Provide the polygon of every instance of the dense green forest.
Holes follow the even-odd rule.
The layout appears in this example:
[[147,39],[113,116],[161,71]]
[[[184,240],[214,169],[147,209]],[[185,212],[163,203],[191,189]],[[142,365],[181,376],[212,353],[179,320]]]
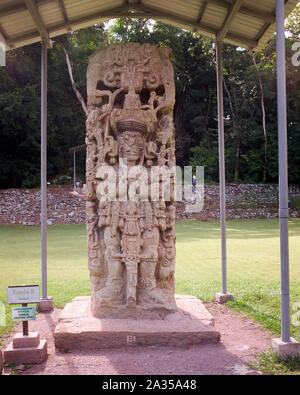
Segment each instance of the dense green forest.
[[[86,115],[74,91],[78,91],[86,100],[86,70],[89,56],[97,49],[115,42],[144,42],[172,48],[176,87],[176,103],[174,113],[176,132],[177,165],[205,165],[205,181],[218,181],[218,153],[216,75],[215,55],[213,40],[164,24],[142,19],[118,19],[108,25],[101,24],[56,38],[52,49],[48,51],[48,179],[52,180],[59,175],[70,174],[72,169],[72,159],[68,148],[84,143]],[[228,182],[278,182],[277,145],[276,55],[275,48],[275,37],[261,52],[253,54],[247,50],[224,44],[224,88],[226,156],[226,174]],[[8,52],[7,57],[7,66],[0,68],[0,188],[39,186],[40,179],[40,43]],[[286,23],[288,114],[289,164],[289,183],[300,184],[300,68],[292,64],[292,58],[295,53],[292,47],[294,43],[300,41],[300,6]],[[84,152],[78,156],[80,173],[84,176]],[[74,82],[72,86],[65,55],[70,59]]]

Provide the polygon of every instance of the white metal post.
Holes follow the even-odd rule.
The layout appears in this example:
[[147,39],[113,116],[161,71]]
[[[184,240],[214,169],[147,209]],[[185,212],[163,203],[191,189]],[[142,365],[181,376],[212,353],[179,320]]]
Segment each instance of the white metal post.
[[276,15],[277,33],[276,37],[277,43],[277,86],[278,108],[278,133],[279,155],[279,200],[280,236],[281,262],[281,313],[282,335],[282,341],[287,343],[290,342],[290,298],[289,275],[289,246],[288,223],[289,214],[288,197],[288,159],[287,136],[287,105],[286,82],[286,72],[285,29],[284,25],[285,19],[285,2],[282,0],[276,0]]
[[53,304],[52,297],[48,297],[47,292],[47,44],[43,40],[41,46],[42,47],[41,52],[41,265],[42,287],[42,296],[38,305],[39,311],[49,311],[53,309]]
[[221,245],[222,267],[222,293],[223,295],[227,294],[227,258],[226,235],[226,192],[225,169],[225,154],[224,131],[224,115],[223,92],[223,73],[222,50],[222,42],[218,41],[216,43],[217,76],[217,86],[218,108],[218,127],[219,149],[219,177],[220,199],[220,216],[221,238]]
[[73,154],[73,158],[74,174],[74,192],[76,189],[76,153],[75,148]]
[[281,339],[273,339],[272,344],[273,351],[278,354],[280,359],[285,359],[290,356],[300,356],[300,343],[291,337],[290,330],[290,291],[289,268],[289,246],[288,223],[289,214],[288,199],[288,160],[287,127],[287,104],[286,81],[286,62],[285,39],[285,0],[276,0],[276,26],[277,32],[276,36],[277,66],[277,85],[278,107],[278,134],[279,156],[279,208],[280,230],[280,244],[281,266]]
[[47,299],[47,47],[46,43],[42,40],[41,63],[41,253],[42,275],[42,299]]

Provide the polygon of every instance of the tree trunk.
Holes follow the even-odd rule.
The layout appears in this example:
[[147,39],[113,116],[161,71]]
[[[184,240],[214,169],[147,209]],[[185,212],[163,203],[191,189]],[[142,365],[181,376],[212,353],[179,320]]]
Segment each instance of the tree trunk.
[[264,90],[263,85],[262,78],[260,73],[256,62],[254,53],[251,50],[252,59],[258,75],[258,79],[261,92],[261,103],[263,119],[263,127],[265,143],[264,146],[264,162],[263,177],[263,181],[266,182],[266,169],[268,158],[267,152],[268,146],[267,136],[266,119],[266,114],[264,100]]
[[72,87],[76,95],[76,96],[80,103],[82,108],[86,115],[88,115],[87,106],[83,97],[79,91],[76,87],[75,82],[73,76],[73,74],[71,62],[69,54],[63,45],[60,42],[60,45],[62,48],[65,54],[68,71]]
[[229,100],[231,113],[232,115],[233,128],[235,132],[236,136],[236,155],[235,172],[234,170],[235,176],[235,182],[238,183],[239,179],[239,173],[240,153],[240,136],[239,136],[237,124],[236,119],[235,112],[233,108],[233,105],[231,96],[225,80],[224,78],[223,80],[224,86]]

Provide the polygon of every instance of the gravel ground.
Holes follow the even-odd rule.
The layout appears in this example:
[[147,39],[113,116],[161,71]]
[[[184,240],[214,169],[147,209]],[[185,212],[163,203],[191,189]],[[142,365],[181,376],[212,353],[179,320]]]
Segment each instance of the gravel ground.
[[[216,329],[221,332],[221,342],[216,345],[207,345],[184,348],[170,348],[156,347],[99,351],[91,352],[78,352],[62,353],[54,349],[53,332],[61,310],[56,309],[50,313],[37,314],[37,321],[30,322],[30,331],[40,331],[41,337],[48,339],[48,357],[45,363],[29,367],[19,366],[18,373],[24,375],[260,375],[261,373],[250,369],[248,364],[255,361],[261,352],[268,350],[271,345],[272,335],[261,329],[259,325],[221,305],[212,303],[205,305],[214,317]],[[12,374],[10,368],[5,368],[4,374]],[[7,345],[11,339],[12,335],[5,340]]]

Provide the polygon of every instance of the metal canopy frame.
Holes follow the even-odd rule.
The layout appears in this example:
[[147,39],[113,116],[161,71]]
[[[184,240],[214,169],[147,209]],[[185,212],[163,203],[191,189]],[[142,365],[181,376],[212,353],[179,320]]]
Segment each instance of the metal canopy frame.
[[[284,19],[297,4],[299,0],[268,0],[264,3],[272,3],[269,12],[249,5],[253,0],[174,0],[174,5],[181,3],[188,7],[197,2],[199,6],[194,18],[188,17],[179,13],[175,5],[169,12],[161,7],[167,0],[160,0],[157,7],[157,1],[153,1],[156,5],[150,5],[149,1],[135,0],[111,1],[112,4],[121,3],[116,6],[98,12],[71,18],[67,11],[70,6],[78,0],[6,0],[6,4],[0,7],[0,41],[10,48],[26,45],[33,42],[42,41],[42,59],[41,68],[42,72],[41,95],[41,187],[42,261],[42,298],[47,300],[47,174],[46,170],[47,158],[47,48],[51,47],[51,37],[68,32],[75,28],[86,26],[112,18],[125,17],[142,18],[146,17],[158,20],[215,38],[216,42],[218,101],[219,159],[220,205],[221,242],[222,250],[222,294],[227,295],[226,219],[226,213],[224,131],[223,77],[222,60],[222,43],[227,42],[253,49],[260,49],[276,30],[277,52],[278,110],[278,123],[280,206],[279,212],[280,226],[282,309],[282,342],[290,343],[290,314],[288,222],[289,213],[288,202],[288,179],[287,134],[286,83]],[[7,33],[2,23],[5,17],[29,11],[35,26],[34,30],[11,35]],[[246,37],[244,33],[230,31],[238,14],[261,22],[261,27],[254,38]],[[61,21],[57,21],[50,26],[46,25],[40,13],[41,8],[51,4],[57,7],[61,16]],[[218,28],[207,24],[204,20],[207,12],[210,7],[225,11],[224,18]],[[88,0],[92,3],[97,0]]]
[[[169,0],[48,0],[3,0],[0,6],[0,40],[10,49],[40,41],[41,36],[50,47],[50,38],[69,32],[69,31],[114,18],[121,17],[149,18],[172,24],[185,29],[212,37],[236,45],[253,49],[261,49],[275,31],[275,0],[267,0],[260,2],[253,0],[172,0],[171,5]],[[296,6],[298,0],[284,0],[286,7],[285,16]],[[20,27],[24,23],[24,28]]]
[[42,39],[47,45],[49,47],[51,47],[50,40],[50,38],[46,27],[39,13],[38,8],[36,4],[33,0],[24,0],[27,8],[35,24]]
[[76,146],[69,149],[69,153],[72,154],[73,154],[73,182],[74,192],[76,189],[76,153],[82,151],[86,150],[86,145],[84,144],[85,145]]

